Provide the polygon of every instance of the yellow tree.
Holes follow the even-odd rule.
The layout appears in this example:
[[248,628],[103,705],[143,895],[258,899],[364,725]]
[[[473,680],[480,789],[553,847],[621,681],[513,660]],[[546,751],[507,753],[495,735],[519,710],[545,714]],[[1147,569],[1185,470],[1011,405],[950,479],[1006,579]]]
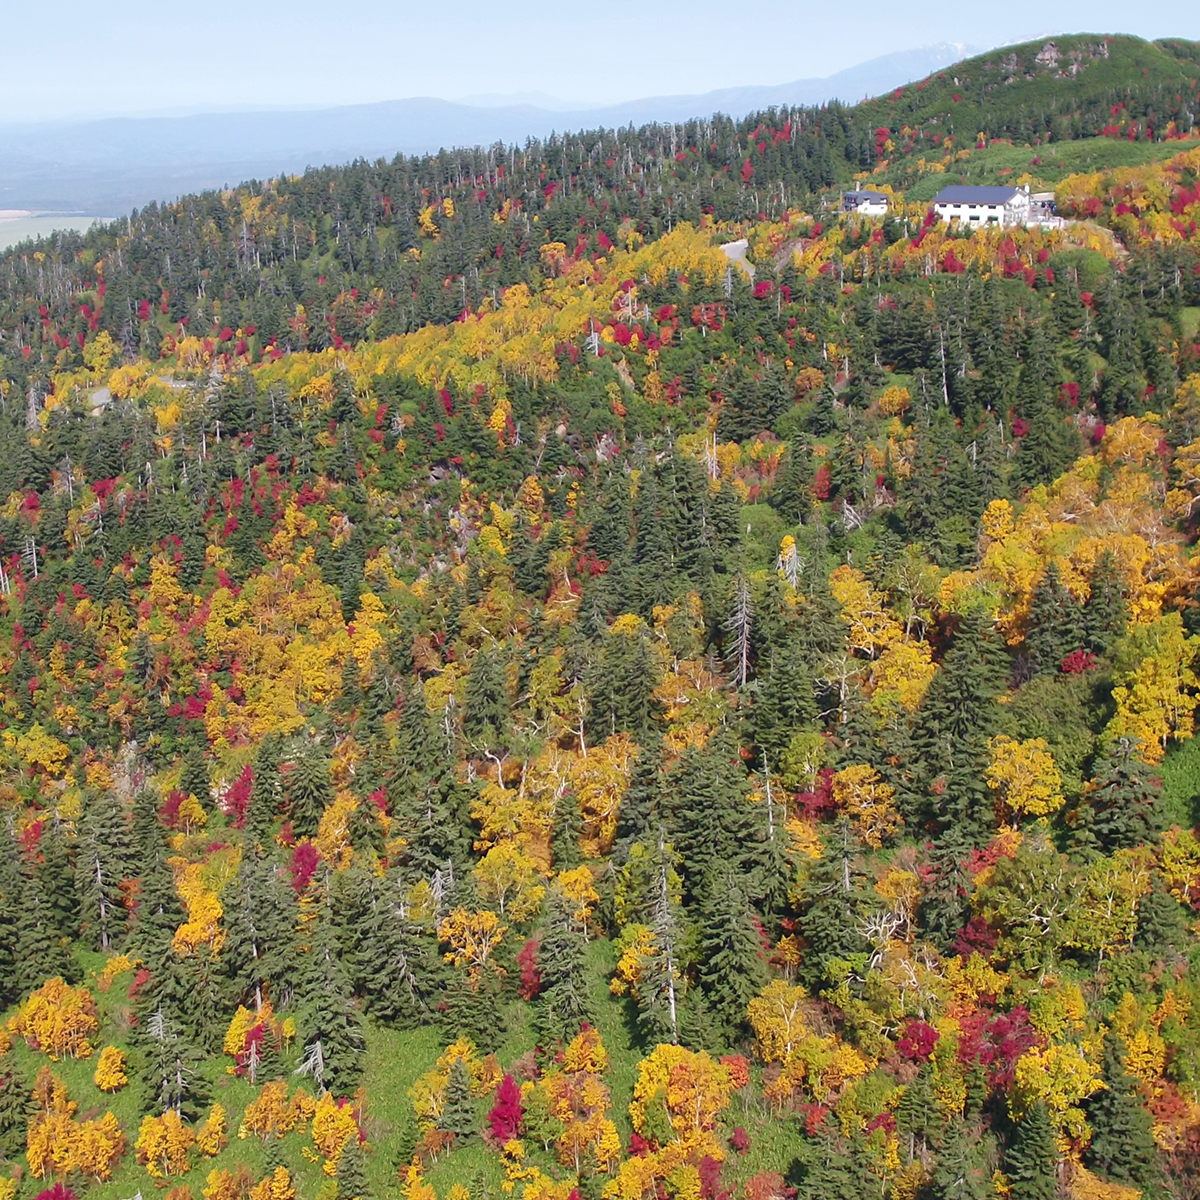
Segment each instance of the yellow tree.
[[1064,802],[1061,777],[1047,743],[1042,737],[1018,741],[1006,735],[999,735],[989,741],[990,759],[985,772],[988,785],[995,793],[1002,816],[1046,816],[1058,810]]
[[115,1046],[107,1046],[101,1051],[94,1074],[94,1083],[101,1091],[110,1092],[117,1091],[127,1085],[126,1061],[124,1052]]
[[449,946],[443,957],[457,967],[466,967],[470,976],[476,981],[490,964],[491,957],[502,941],[507,928],[491,910],[470,910],[456,907],[441,922],[438,929],[438,938]]
[[172,1108],[160,1116],[147,1115],[143,1118],[135,1146],[138,1159],[152,1177],[158,1179],[184,1175],[190,1170],[190,1151],[195,1142],[195,1134]]
[[42,1051],[55,1060],[65,1057],[88,1058],[94,1049],[89,1039],[100,1027],[93,998],[86,988],[73,988],[57,975],[35,990],[8,1023],[9,1032],[24,1038],[29,1047]]
[[1117,709],[1106,730],[1111,737],[1128,737],[1141,743],[1142,752],[1149,762],[1157,762],[1163,757],[1169,739],[1184,740],[1192,736],[1197,702],[1196,690],[1200,683],[1194,667],[1200,648],[1200,637],[1186,635],[1180,615],[1175,611],[1135,630],[1130,639],[1133,650],[1142,656],[1137,665],[1121,673],[1112,693]]
[[856,764],[847,767],[835,774],[832,781],[832,796],[839,809],[851,819],[858,835],[865,844],[877,849],[898,830],[903,821],[894,804],[895,789],[883,782],[875,768],[865,764]]
[[544,893],[544,887],[537,883],[538,875],[537,863],[515,840],[504,840],[491,847],[473,871],[480,897],[485,901],[495,905],[501,918],[508,917],[515,921],[522,921],[532,916],[539,909]]

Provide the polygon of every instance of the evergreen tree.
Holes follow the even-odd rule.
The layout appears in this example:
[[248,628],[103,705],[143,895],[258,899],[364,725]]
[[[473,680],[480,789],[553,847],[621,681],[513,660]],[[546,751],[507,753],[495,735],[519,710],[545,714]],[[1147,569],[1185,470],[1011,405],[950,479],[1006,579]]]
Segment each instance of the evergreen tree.
[[705,748],[687,747],[668,783],[670,822],[674,843],[680,854],[689,902],[699,898],[702,882],[717,870],[733,869],[745,874],[761,866],[763,846],[756,814],[748,799],[745,774],[739,761],[737,747],[727,730],[716,733]]
[[778,470],[770,494],[770,503],[792,524],[800,524],[812,508],[814,501],[812,490],[814,472],[812,455],[807,445],[801,440],[795,440],[789,445],[783,461]]
[[180,784],[180,790],[187,794],[192,795],[206,812],[212,812],[211,781],[207,762],[203,749],[194,746],[184,755]]
[[78,964],[68,952],[58,932],[55,913],[43,892],[40,878],[32,869],[22,873],[21,904],[16,916],[15,961],[15,976],[19,993],[28,993],[49,978],[59,976],[71,984],[81,977]]
[[1016,1122],[1004,1160],[1004,1173],[1008,1180],[1012,1200],[1055,1200],[1058,1191],[1057,1180],[1057,1153],[1053,1129],[1045,1102],[1040,1099],[1031,1104],[1021,1119]]
[[338,1156],[335,1164],[336,1200],[372,1200],[373,1195],[367,1176],[365,1151],[360,1137],[355,1132],[346,1142]]
[[685,932],[672,861],[674,855],[660,830],[656,847],[648,862],[649,869],[648,921],[653,937],[653,952],[644,964],[638,988],[638,1026],[648,1043],[665,1042],[678,1043],[680,1039],[680,1013],[684,994],[685,974],[684,948]]
[[703,914],[700,977],[709,1008],[727,1044],[735,1044],[745,1027],[747,1006],[767,982],[761,923],[736,875],[726,870],[712,880]]
[[486,748],[495,748],[503,744],[508,730],[509,714],[504,662],[499,649],[485,648],[479,650],[472,661],[467,681],[466,702],[463,718],[463,733],[469,744]]
[[1156,1165],[1157,1149],[1153,1134],[1152,1119],[1137,1094],[1136,1082],[1126,1071],[1122,1049],[1117,1035],[1112,1032],[1106,1037],[1101,1077],[1104,1086],[1086,1101],[1086,1111],[1094,1135],[1084,1155],[1086,1165],[1115,1182],[1142,1189],[1144,1195],[1154,1195],[1162,1179]]
[[331,915],[326,907],[319,916],[311,933],[311,945],[304,956],[298,973],[296,1003],[304,1047],[301,1071],[312,1077],[317,1087],[348,1096],[358,1084],[365,1044],[360,1016],[351,999],[351,987],[334,945]]
[[822,859],[810,867],[801,898],[803,912],[797,924],[811,949],[801,966],[801,979],[814,988],[835,980],[840,982],[849,975],[856,964],[865,964],[867,944],[861,930],[869,901],[864,889],[862,872],[854,860],[856,847],[847,822],[842,820]]
[[478,1113],[476,1104],[471,1092],[471,1079],[463,1058],[456,1057],[451,1064],[447,1081],[443,1109],[437,1120],[437,1128],[443,1132],[453,1135],[457,1140],[470,1138],[478,1132]]
[[988,1151],[992,1148],[990,1140],[979,1127],[978,1120],[959,1119],[942,1122],[942,1136],[938,1139],[937,1156],[930,1183],[930,1200],[990,1200],[995,1194],[992,1165]]
[[79,899],[76,893],[74,869],[70,859],[63,829],[56,813],[43,821],[41,834],[38,839],[35,871],[53,933],[61,940],[71,940],[79,934],[81,916]]
[[589,1017],[585,963],[586,945],[583,934],[574,921],[571,903],[558,887],[552,887],[546,899],[545,918],[538,957],[541,985],[537,1001],[537,1026],[541,1045],[546,1046],[569,1041]]
[[223,897],[227,938],[222,948],[221,959],[234,1001],[251,1005],[256,1013],[261,1011],[269,990],[274,990],[276,1002],[284,1000],[271,985],[285,979],[284,960],[291,951],[294,899],[289,888],[280,880],[272,863],[247,835],[244,839],[237,873]]
[[1050,674],[1060,671],[1063,659],[1073,651],[1080,648],[1086,640],[1081,609],[1078,603],[1062,583],[1057,563],[1052,560],[1046,568],[1032,595],[1028,628],[1025,644],[1030,661],[1039,673]]
[[804,648],[799,638],[795,637],[771,648],[767,670],[759,675],[757,699],[752,713],[755,740],[760,750],[778,767],[795,733],[815,723],[818,713],[812,680],[805,666]]
[[1188,913],[1171,892],[1161,872],[1155,871],[1152,876],[1151,887],[1138,903],[1137,926],[1134,942],[1137,947],[1158,953],[1170,950],[1181,952],[1189,945],[1189,922]]
[[146,1096],[146,1108],[153,1113],[161,1114],[173,1109],[181,1118],[190,1122],[196,1120],[207,1106],[211,1091],[201,1069],[206,1056],[187,1036],[180,1023],[162,1008],[156,1008],[139,1019],[139,1041],[143,1046],[143,1064],[139,1077]]
[[640,743],[650,727],[655,710],[653,692],[658,683],[658,671],[644,628],[626,628],[620,619],[604,636],[598,663],[588,683],[589,708],[588,726],[591,737],[601,740],[620,732],[630,732]]
[[0,1005],[6,1007],[21,994],[21,975],[17,953],[21,913],[23,908],[23,885],[18,849],[6,826],[0,824]]
[[329,761],[315,745],[309,744],[296,758],[288,778],[287,792],[290,816],[294,833],[299,837],[315,837],[324,810],[334,800],[334,791],[330,778]]
[[583,861],[581,843],[583,821],[577,797],[573,790],[568,790],[556,801],[551,846],[554,869],[559,873],[577,867]]
[[662,773],[663,751],[661,738],[651,735],[640,742],[627,789],[618,810],[616,834],[614,844],[614,862],[622,865],[628,857],[630,848],[636,843],[646,844],[654,838],[662,821],[662,798],[663,782]]
[[28,1081],[13,1053],[9,1051],[0,1057],[0,1159],[15,1164],[25,1149],[28,1123],[37,1111],[32,1098]]
[[282,746],[278,734],[271,733],[264,737],[255,754],[253,765],[253,782],[243,821],[243,829],[258,845],[267,846],[271,843],[274,825],[279,810],[282,789],[279,770],[282,757]]
[[1075,835],[1077,845],[1086,853],[1109,853],[1122,849],[1131,849],[1154,840],[1163,826],[1159,806],[1162,782],[1135,753],[1135,744],[1125,737],[1116,741],[1094,767],[1094,778],[1080,807]]
[[1098,654],[1108,654],[1115,640],[1124,634],[1127,622],[1128,608],[1124,593],[1124,583],[1115,555],[1106,548],[1097,559],[1089,581],[1090,593],[1083,610],[1083,627],[1087,645]]
[[129,823],[122,805],[114,792],[106,792],[88,797],[80,825],[79,843],[76,858],[76,893],[80,899],[84,935],[93,947],[108,952],[121,941],[126,931],[128,917],[120,884],[133,873],[134,866]]

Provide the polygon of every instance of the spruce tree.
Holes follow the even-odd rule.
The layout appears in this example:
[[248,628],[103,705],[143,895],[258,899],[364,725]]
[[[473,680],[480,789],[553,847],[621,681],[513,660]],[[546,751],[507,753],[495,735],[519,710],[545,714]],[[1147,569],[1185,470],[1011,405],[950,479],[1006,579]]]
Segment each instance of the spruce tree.
[[307,745],[296,758],[288,777],[287,792],[288,806],[293,830],[296,836],[310,838],[316,835],[321,818],[326,808],[334,800],[334,791],[330,778],[329,761],[316,745]]
[[579,866],[583,860],[581,842],[583,822],[578,799],[574,791],[569,789],[558,800],[555,805],[551,850],[555,872],[562,872]]
[[1080,605],[1062,583],[1057,563],[1052,560],[1046,568],[1032,595],[1028,628],[1025,643],[1030,662],[1040,674],[1052,674],[1060,671],[1063,660],[1073,651],[1080,648],[1086,639]]
[[81,822],[76,862],[76,892],[80,900],[84,936],[93,947],[108,952],[123,939],[127,926],[127,914],[120,884],[134,872],[134,864],[129,823],[124,809],[114,792],[105,792],[88,797]]
[[498,648],[483,648],[478,651],[472,661],[467,681],[465,708],[463,718],[463,735],[470,744],[483,748],[496,748],[504,742],[509,725],[509,711],[505,675],[505,663]]
[[0,824],[0,1006],[6,1007],[19,996],[21,991],[17,952],[20,914],[23,908],[23,885],[18,849],[6,826]]
[[69,983],[76,983],[82,974],[78,965],[66,948],[58,932],[55,914],[41,887],[41,880],[31,868],[22,873],[21,906],[16,916],[15,961],[15,977],[20,993],[28,993],[52,977],[59,976]]
[[334,943],[330,913],[327,909],[320,913],[311,934],[311,945],[302,960],[295,999],[304,1046],[302,1070],[311,1076],[318,1087],[343,1095],[351,1095],[361,1074],[365,1045],[360,1015],[351,1000],[351,988]]
[[1055,1200],[1058,1191],[1057,1180],[1057,1152],[1053,1129],[1045,1102],[1039,1099],[1033,1103],[1015,1124],[1004,1159],[1004,1173],[1008,1181],[1012,1200]]
[[279,770],[282,757],[282,744],[277,734],[272,733],[264,737],[257,750],[253,762],[253,782],[243,821],[243,829],[258,844],[265,847],[270,845],[279,808],[282,790]]
[[365,1151],[358,1134],[354,1133],[349,1137],[338,1156],[335,1164],[336,1200],[372,1200],[373,1195],[367,1176]]
[[187,1035],[181,1023],[163,1008],[157,1008],[139,1018],[139,1041],[143,1048],[143,1063],[139,1077],[146,1099],[144,1108],[159,1115],[173,1109],[184,1120],[195,1121],[207,1106],[210,1095],[210,1088],[201,1068],[207,1056]]
[[32,1099],[29,1082],[11,1050],[0,1057],[0,1159],[15,1164],[25,1149],[28,1123],[36,1111],[36,1105]]
[[850,974],[856,963],[866,963],[867,942],[861,930],[869,902],[863,883],[863,874],[855,860],[858,847],[844,818],[831,836],[823,858],[810,867],[801,898],[803,910],[797,925],[811,949],[801,966],[801,979],[813,989],[835,979],[839,982]]
[[1161,872],[1153,871],[1150,890],[1138,902],[1137,923],[1134,943],[1138,948],[1157,953],[1169,951],[1183,952],[1189,944],[1190,931],[1188,913],[1171,892]]
[[660,830],[659,837],[648,863],[647,923],[653,935],[653,952],[643,966],[638,988],[638,1026],[648,1043],[663,1042],[679,1043],[680,1038],[680,1017],[685,988],[685,931],[672,862],[674,855]]
[[233,1000],[251,1006],[256,1013],[260,1011],[270,991],[277,1002],[282,1001],[278,988],[272,986],[285,976],[284,965],[292,947],[292,925],[294,921],[294,897],[289,887],[280,879],[274,866],[253,840],[245,836],[238,871],[223,897],[226,933],[221,959]]
[[471,1092],[471,1079],[463,1058],[455,1058],[450,1067],[446,1084],[444,1105],[436,1123],[439,1130],[454,1136],[456,1140],[465,1140],[478,1132],[478,1113],[476,1104]]
[[653,840],[662,821],[663,763],[663,750],[661,738],[652,734],[641,741],[631,773],[629,784],[618,810],[616,834],[614,844],[614,861],[621,865],[627,860],[630,848],[637,843],[645,845]]
[[1161,1179],[1157,1166],[1157,1149],[1153,1134],[1153,1120],[1138,1096],[1136,1082],[1126,1071],[1122,1049],[1118,1036],[1111,1031],[1105,1040],[1101,1078],[1104,1086],[1086,1101],[1086,1112],[1094,1135],[1083,1157],[1088,1166],[1113,1181],[1128,1186],[1141,1188],[1146,1195],[1153,1195]]
[[700,978],[708,1005],[727,1045],[735,1044],[745,1027],[748,1004],[768,981],[760,920],[738,878],[732,872],[724,871],[711,880],[702,917]]
[[1093,767],[1094,777],[1080,808],[1076,834],[1076,842],[1085,852],[1098,850],[1103,853],[1135,848],[1155,839],[1163,826],[1159,807],[1161,781],[1135,753],[1136,745],[1126,737],[1117,740]]
[[545,919],[538,956],[541,985],[537,1001],[536,1020],[540,1043],[545,1047],[570,1040],[589,1017],[585,958],[586,946],[583,933],[574,922],[571,901],[556,887],[552,887],[546,899]]
[[208,765],[203,749],[196,747],[189,749],[184,757],[180,783],[180,790],[186,794],[192,795],[206,812],[211,812],[212,806],[211,782]]
[[1105,549],[1097,559],[1089,579],[1090,593],[1083,610],[1083,626],[1087,645],[1098,654],[1107,654],[1117,639],[1126,631],[1128,608],[1124,593],[1125,584],[1116,558],[1111,550]]
[[76,893],[74,868],[71,862],[64,831],[56,812],[43,821],[41,834],[38,840],[35,872],[53,930],[57,937],[63,940],[70,940],[78,936],[81,917],[79,899]]

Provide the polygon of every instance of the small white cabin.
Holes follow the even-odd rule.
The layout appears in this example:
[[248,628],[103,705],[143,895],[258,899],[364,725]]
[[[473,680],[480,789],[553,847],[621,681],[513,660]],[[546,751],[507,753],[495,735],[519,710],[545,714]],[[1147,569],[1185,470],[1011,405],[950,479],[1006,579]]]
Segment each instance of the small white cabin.
[[868,190],[847,192],[843,194],[841,209],[843,213],[853,213],[874,217],[882,217],[887,215],[889,204],[889,197],[883,193]]

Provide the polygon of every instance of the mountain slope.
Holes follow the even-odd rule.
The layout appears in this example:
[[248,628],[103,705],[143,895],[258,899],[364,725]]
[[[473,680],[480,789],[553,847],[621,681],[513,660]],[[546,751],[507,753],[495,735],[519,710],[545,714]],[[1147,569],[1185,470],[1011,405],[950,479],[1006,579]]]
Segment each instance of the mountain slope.
[[738,118],[768,107],[819,105],[837,99],[848,103],[916,79],[955,61],[966,48],[943,43],[883,56],[822,79],[805,79],[775,86],[729,88],[698,95],[654,96],[613,106],[556,110],[529,104],[472,105],[425,97],[304,112],[272,111],[147,118],[115,118],[94,122],[0,126],[0,207],[117,215],[151,201],[317,165],[406,154],[434,153],[443,147],[517,143],[563,131],[682,121],[719,112]]

